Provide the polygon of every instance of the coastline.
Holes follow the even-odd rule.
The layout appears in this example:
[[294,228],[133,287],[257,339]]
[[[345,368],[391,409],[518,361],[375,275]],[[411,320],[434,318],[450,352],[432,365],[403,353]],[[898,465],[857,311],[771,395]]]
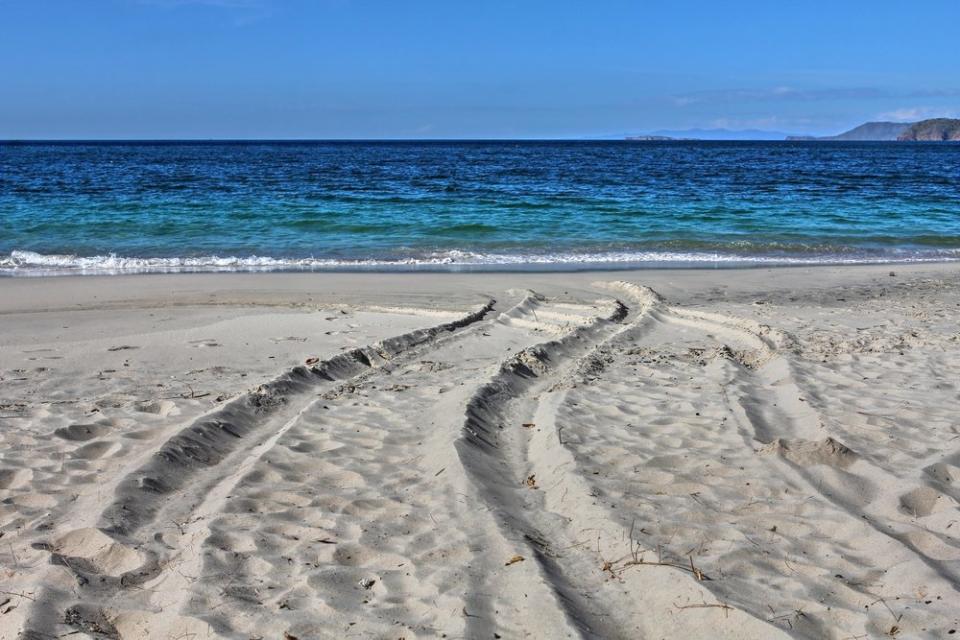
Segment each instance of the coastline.
[[733,269],[756,268],[932,264],[960,262],[957,248],[920,251],[916,249],[899,248],[877,253],[768,254],[724,252],[645,250],[594,252],[526,253],[481,253],[454,249],[426,253],[416,257],[348,259],[306,257],[294,258],[276,258],[267,256],[233,257],[208,256],[190,257],[144,257],[45,255],[27,251],[12,251],[7,257],[0,257],[0,277],[36,277],[82,275],[132,275],[200,273],[486,273],[628,271],[695,269]]
[[[0,313],[55,308],[88,308],[96,305],[165,304],[175,295],[178,305],[204,303],[210,294],[232,295],[231,303],[300,304],[305,294],[313,301],[367,303],[402,302],[407,295],[436,296],[435,305],[445,300],[458,304],[474,302],[476,296],[492,290],[523,286],[550,295],[573,288],[580,293],[593,290],[591,284],[599,280],[623,280],[641,283],[686,304],[720,286],[729,295],[745,296],[826,289],[835,286],[902,284],[904,278],[952,278],[960,275],[960,262],[914,264],[784,266],[731,269],[686,268],[676,269],[594,270],[563,272],[536,271],[480,272],[430,272],[382,271],[223,273],[130,274],[0,278]],[[901,280],[889,278],[893,271]]]
[[213,273],[0,278],[0,555],[8,607],[0,637],[94,629],[118,638],[291,636],[295,637],[572,636],[680,635],[727,638],[819,637],[824,633],[939,637],[960,626],[955,521],[960,496],[956,379],[960,378],[960,263],[519,273]]

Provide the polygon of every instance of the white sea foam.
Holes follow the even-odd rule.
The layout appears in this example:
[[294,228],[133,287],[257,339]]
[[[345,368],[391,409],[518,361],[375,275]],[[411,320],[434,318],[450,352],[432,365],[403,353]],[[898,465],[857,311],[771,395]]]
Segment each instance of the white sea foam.
[[570,269],[591,267],[622,268],[652,266],[701,266],[800,265],[831,264],[867,264],[960,261],[960,251],[893,253],[877,255],[758,255],[723,253],[654,251],[566,252],[535,254],[503,253],[486,253],[450,250],[417,257],[386,259],[282,258],[264,256],[124,257],[113,254],[104,256],[85,256],[44,254],[28,251],[12,251],[8,256],[0,257],[0,275],[37,275],[150,273],[208,271],[348,270],[353,269],[377,270],[458,269],[493,270],[508,268]]

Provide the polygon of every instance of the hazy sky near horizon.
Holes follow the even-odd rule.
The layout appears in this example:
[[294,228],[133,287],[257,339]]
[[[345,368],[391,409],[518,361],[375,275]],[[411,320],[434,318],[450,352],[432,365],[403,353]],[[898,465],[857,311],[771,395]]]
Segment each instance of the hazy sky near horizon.
[[643,2],[639,1],[439,0],[0,0],[0,138],[573,138],[692,128],[752,128],[798,133],[834,133],[868,120],[912,120],[938,116],[960,116],[960,51],[955,28],[960,22],[960,1],[932,0],[914,6],[885,0],[787,3],[761,0]]

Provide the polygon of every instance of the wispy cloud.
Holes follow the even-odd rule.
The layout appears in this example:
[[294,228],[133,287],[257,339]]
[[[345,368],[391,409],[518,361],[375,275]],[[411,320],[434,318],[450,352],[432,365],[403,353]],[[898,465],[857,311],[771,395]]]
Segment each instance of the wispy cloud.
[[902,108],[891,111],[878,114],[877,118],[881,120],[888,120],[904,122],[910,122],[938,117],[949,118],[958,117],[959,110],[939,107],[929,107],[922,106],[918,107],[912,107]]
[[752,102],[791,101],[802,102],[859,99],[877,99],[893,97],[890,92],[881,88],[865,87],[811,89],[802,89],[786,86],[779,86],[770,88],[752,89],[725,89],[700,91],[674,95],[670,97],[677,107],[703,103],[715,104]]
[[787,117],[775,115],[757,115],[750,117],[718,117],[708,121],[706,127],[713,128],[739,130],[747,129],[766,130],[774,130],[790,132],[820,125],[817,121],[806,117]]

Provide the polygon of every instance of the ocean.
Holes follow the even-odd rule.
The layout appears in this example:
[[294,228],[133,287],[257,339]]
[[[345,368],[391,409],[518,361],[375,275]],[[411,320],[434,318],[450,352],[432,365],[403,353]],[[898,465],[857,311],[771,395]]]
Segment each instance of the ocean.
[[0,142],[0,275],[248,270],[549,270],[949,261],[960,259],[960,145],[947,143],[711,142],[527,142],[328,142]]

